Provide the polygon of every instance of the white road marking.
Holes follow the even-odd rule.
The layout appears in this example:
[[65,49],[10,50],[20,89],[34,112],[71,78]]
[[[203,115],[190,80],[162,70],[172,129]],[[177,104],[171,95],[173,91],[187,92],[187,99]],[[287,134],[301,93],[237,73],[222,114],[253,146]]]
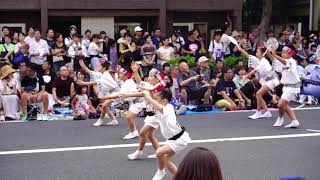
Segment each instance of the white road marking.
[[316,132],[320,133],[320,130],[308,129],[305,130],[312,132]]
[[[58,152],[79,151],[90,150],[111,149],[123,148],[134,147],[138,147],[139,143],[134,143],[132,144],[124,144],[108,145],[96,146],[74,147],[62,148],[40,149],[23,150],[7,151],[2,151],[1,150],[0,155],[8,155],[27,154],[43,153],[48,152],[46,153],[53,152]],[[307,133],[305,134],[300,134],[278,135],[265,136],[243,137],[223,138],[211,139],[207,139],[193,140],[189,143],[193,144],[212,143],[221,142],[225,142],[246,141],[260,140],[275,139],[281,139],[294,138],[309,137],[313,137],[320,136],[320,133]],[[160,145],[164,145],[166,143],[161,141]],[[151,146],[151,144],[147,142],[146,146]]]

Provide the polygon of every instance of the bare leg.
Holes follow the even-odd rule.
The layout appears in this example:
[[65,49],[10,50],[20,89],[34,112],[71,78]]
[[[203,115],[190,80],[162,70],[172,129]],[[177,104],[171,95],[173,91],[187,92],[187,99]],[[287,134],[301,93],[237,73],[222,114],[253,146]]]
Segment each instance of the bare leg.
[[108,107],[112,102],[112,100],[107,100],[103,102],[102,107],[100,118],[101,119],[103,119],[104,118],[106,113],[108,114],[111,120],[112,120],[116,119],[114,115],[110,110]]
[[27,115],[27,106],[28,102],[29,94],[25,93],[22,93],[21,98],[21,102],[22,108],[24,115]]
[[181,89],[181,99],[184,105],[187,105],[187,100],[188,96],[187,98],[187,93],[186,89]]
[[263,98],[264,95],[270,91],[270,90],[267,86],[263,86],[257,91],[256,95],[257,103],[257,110],[259,111],[263,110],[268,111],[268,108]]
[[170,171],[172,175],[175,175],[177,171],[177,169],[176,165],[172,162],[170,160],[171,157],[175,154],[173,150],[167,145],[160,147],[156,152],[158,164],[160,170],[164,170],[162,169],[166,168]]
[[157,130],[151,127],[153,129],[151,130],[150,131],[148,135],[148,137],[155,151],[159,148],[158,140],[157,139],[155,135],[156,131]]
[[130,132],[134,132],[136,129],[135,118],[135,114],[129,111],[125,113],[125,118],[127,119],[128,123],[129,130]]
[[284,115],[284,114],[286,111],[288,104],[288,102],[282,99],[281,98],[278,104],[278,106],[279,112],[278,110],[278,115],[281,119]]
[[43,113],[46,114],[48,113],[48,107],[49,103],[48,94],[47,93],[43,93],[39,95],[40,97],[40,101],[44,102],[43,103],[43,109],[44,107]]
[[152,127],[148,126],[149,125],[145,125],[141,128],[140,133],[139,147],[138,150],[141,151],[144,149],[148,135],[151,131],[152,133]]

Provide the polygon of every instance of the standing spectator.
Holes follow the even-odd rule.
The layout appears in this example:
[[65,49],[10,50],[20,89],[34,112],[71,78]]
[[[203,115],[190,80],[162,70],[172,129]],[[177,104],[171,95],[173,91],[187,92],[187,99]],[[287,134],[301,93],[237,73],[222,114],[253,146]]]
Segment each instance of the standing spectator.
[[[27,68],[27,76],[22,79],[21,84],[21,88],[22,92],[21,97],[21,102],[22,108],[24,115],[21,119],[22,120],[27,120],[27,108],[30,103],[35,103],[42,102],[43,108],[43,112],[42,114],[38,114],[37,119],[38,120],[48,120],[47,115],[49,102],[47,93],[45,92],[45,88],[44,81],[42,77],[37,75],[36,71],[38,70],[38,65],[31,63]],[[33,119],[30,116],[29,119]]]
[[42,66],[43,74],[41,74],[42,77],[44,81],[45,89],[47,93],[52,94],[52,83],[53,81],[56,77],[56,73],[55,73],[50,69],[52,69],[51,66],[50,62],[46,61],[45,61]]
[[[16,79],[14,79],[13,75],[15,72],[14,68],[13,70],[10,65],[6,65],[1,68],[0,93],[0,107],[2,104],[2,107],[5,113],[4,116],[13,119],[15,118],[15,114],[19,111],[20,105],[20,100],[18,96],[19,92],[18,91],[18,84]],[[0,116],[0,121],[2,121],[5,119]]]
[[184,45],[182,50],[182,54],[188,54],[195,57],[200,57],[200,54],[201,44],[197,39],[197,35],[193,29],[191,32],[190,30],[188,34],[189,38],[185,43],[185,45]]
[[247,33],[243,32],[244,31],[239,31],[240,37],[239,44],[243,49],[247,51],[248,49],[248,44]]
[[158,50],[161,45],[162,41],[161,35],[162,35],[160,28],[156,28],[154,31],[154,35],[152,39],[152,42],[156,47]]
[[10,36],[10,31],[8,27],[7,26],[3,26],[2,29],[2,35],[1,44],[4,44],[5,42],[5,36],[8,35]]
[[225,25],[222,29],[223,35],[221,37],[221,42],[222,42],[224,46],[223,48],[224,56],[228,57],[229,55],[230,57],[230,47],[229,49],[230,42],[229,37],[231,34],[231,28],[229,26]]
[[[71,65],[72,63],[75,70],[76,71],[80,68],[79,61],[81,59],[82,59],[87,56],[86,51],[87,53],[85,46],[81,44],[81,41],[82,35],[78,34],[75,34],[73,38],[73,42],[69,47],[68,51],[68,55],[71,59]],[[90,48],[90,45],[89,46]],[[92,47],[91,48],[92,50]]]
[[120,44],[124,43],[125,34],[127,34],[127,30],[126,29],[122,29],[121,31],[120,29],[120,37],[117,41],[118,44]]
[[77,29],[76,26],[72,25],[68,28],[68,38],[67,36],[64,40],[64,42],[68,49],[72,44],[73,42],[73,36],[77,33]]
[[51,53],[53,57],[53,69],[55,73],[59,73],[58,72],[60,68],[60,67],[65,65],[65,58],[67,50],[67,48],[64,43],[62,34],[58,33],[56,33],[55,38],[56,42],[55,43],[52,47],[51,49]]
[[[210,95],[210,89],[206,86],[202,86],[204,85],[202,82],[201,76],[194,71],[189,69],[189,67],[187,63],[183,62],[181,62],[179,66],[180,71],[177,77],[179,85],[181,88],[181,98],[184,104],[185,105],[187,105],[189,99],[190,100],[199,100],[204,99],[204,104],[208,105],[210,102],[209,103]],[[186,106],[182,106],[181,105],[180,109],[181,110],[177,112],[177,114],[181,114],[182,112],[186,110]]]
[[224,45],[221,41],[221,32],[217,31],[216,31],[214,35],[214,37],[213,41],[210,41],[209,49],[208,50],[211,58],[215,60],[223,60],[223,55],[224,55],[223,51]]
[[19,33],[18,32],[14,32],[13,36],[12,37],[13,41],[12,39],[12,42],[14,45],[18,43],[19,41]]
[[90,61],[92,69],[96,71],[98,67],[100,62],[99,59],[99,53],[102,53],[103,51],[103,49],[99,48],[99,36],[98,34],[94,34],[92,37],[92,41],[89,46],[88,51],[88,56],[90,56]]
[[63,66],[61,67],[60,68],[59,75],[57,78],[56,77],[52,83],[52,92],[53,98],[57,104],[63,106],[61,107],[65,107],[69,106],[71,97],[74,95],[74,79],[69,77],[67,67]]
[[120,57],[119,46],[116,42],[115,40],[111,39],[109,39],[106,53],[108,54],[108,59],[110,63],[112,70],[116,72],[119,58]]
[[92,34],[90,30],[86,30],[85,33],[85,35],[83,39],[82,40],[81,44],[84,46],[85,46],[86,49],[88,49],[90,44],[90,41]]
[[9,64],[11,60],[15,50],[15,45],[12,44],[11,41],[12,38],[8,35],[5,35],[4,40],[5,38],[5,42],[4,44],[0,44],[0,53],[1,53],[0,57],[6,60]]
[[258,46],[258,42],[259,32],[257,28],[253,28],[255,29],[252,29],[251,34],[249,34],[248,42],[250,53],[250,54],[254,54]]
[[138,26],[134,28],[135,34],[136,35],[132,38],[132,42],[135,43],[136,47],[136,51],[134,56],[134,60],[137,61],[141,61],[142,59],[141,55],[140,52],[141,54],[141,49],[142,47],[145,43],[145,41],[143,37],[143,29],[139,26]]
[[163,37],[162,46],[157,50],[158,56],[158,67],[161,68],[162,68],[162,65],[168,61],[172,56],[173,58],[173,52],[174,52],[173,48],[169,46],[169,38],[165,37],[164,39]]
[[136,47],[135,43],[133,43],[131,39],[131,35],[129,34],[125,34],[125,38],[122,44],[120,44],[119,50],[121,54],[121,60],[120,65],[121,63],[122,67],[126,67],[127,68],[131,66],[131,63],[134,57],[134,55],[136,51]]
[[205,148],[198,147],[189,151],[180,164],[179,164],[176,175],[174,176],[173,180],[223,180],[223,176],[221,170],[218,159],[214,153]]
[[[233,72],[231,68],[226,67],[222,70],[222,74],[223,78],[218,81],[216,87],[215,92],[213,97],[213,101],[216,106],[220,108],[225,107],[230,110],[244,109],[245,107],[245,102],[236,86],[232,80],[233,74]],[[236,102],[239,102],[237,106]]]
[[24,33],[20,32],[19,35],[19,41],[15,46],[15,50],[14,55],[12,59],[12,63],[14,68],[17,68],[19,63],[19,62],[23,61],[27,61],[26,62],[30,59],[28,59],[29,53],[29,45],[25,43],[25,37],[26,35]]
[[25,39],[25,43],[29,44],[30,46],[34,40],[35,42],[34,33],[34,29],[31,25],[28,29],[28,35]]
[[55,40],[54,36],[55,38],[55,34],[53,30],[54,29],[47,29],[46,34],[46,39],[45,39],[47,42],[50,50],[50,48],[55,44]]
[[99,48],[103,49],[102,50],[101,54],[104,56],[108,53],[105,52],[107,51],[107,47],[109,39],[109,38],[106,33],[105,31],[100,31],[99,36]]
[[178,41],[179,36],[176,34],[172,34],[170,39],[170,43],[169,45],[174,48],[175,46],[179,55],[180,54],[182,47],[182,42],[180,41]]
[[[241,56],[241,54],[238,50],[236,46],[237,45],[235,45],[232,43],[230,43],[229,46],[230,51],[230,55],[237,56]],[[246,47],[246,44],[240,44],[241,42],[240,34],[236,31],[233,31],[231,36],[236,40],[241,47],[244,47],[242,46]]]
[[157,52],[156,47],[152,44],[152,40],[150,35],[149,35],[145,37],[145,43],[142,47],[141,49],[142,61],[141,68],[142,66],[142,71],[145,75],[149,73],[150,70],[154,67],[154,63],[156,56]]
[[286,29],[286,31],[290,32],[289,33],[289,37],[288,38],[289,42],[292,42],[296,32],[295,29],[296,28],[292,25],[289,25]]
[[49,52],[49,48],[47,43],[45,40],[41,39],[41,34],[39,29],[35,29],[34,32],[35,41],[32,42],[30,46],[30,57],[31,57],[30,61],[38,66],[37,72],[39,73],[37,74],[41,74],[42,70],[42,66],[43,62],[47,60],[47,58],[46,56],[50,54]]

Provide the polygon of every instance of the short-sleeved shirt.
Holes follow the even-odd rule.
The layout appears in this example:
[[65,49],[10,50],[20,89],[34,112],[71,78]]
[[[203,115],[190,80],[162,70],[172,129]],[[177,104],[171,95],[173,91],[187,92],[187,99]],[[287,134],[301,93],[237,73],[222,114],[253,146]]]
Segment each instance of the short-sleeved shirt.
[[[191,77],[198,75],[195,71],[191,70],[190,69],[187,76],[182,74],[183,73],[179,73],[177,77],[179,85],[180,85],[180,83],[190,78]],[[198,90],[202,85],[203,84],[198,81],[193,80],[187,85],[186,86],[187,90],[191,92]]]
[[200,69],[196,72],[200,75],[201,75],[202,79],[205,81],[209,82],[213,79],[215,78],[213,71],[212,71],[209,69]]
[[97,49],[98,49],[98,45],[96,43],[92,42],[89,44],[88,51],[88,55],[92,55],[95,56],[99,54],[99,53]]
[[50,76],[51,78],[49,82],[44,82],[46,92],[50,93],[51,95],[52,91],[52,84],[54,80],[56,77],[56,73],[55,73],[52,71],[51,70],[49,74],[44,74],[40,75],[43,77],[44,76]]
[[70,96],[70,90],[71,86],[74,81],[74,79],[70,77],[69,76],[66,80],[62,80],[61,77],[56,77],[58,78],[55,78],[52,84],[52,88],[56,88],[56,94],[58,98],[62,98],[68,96]]
[[[169,60],[171,56],[171,55],[174,51],[172,47],[168,46],[169,47],[165,48],[163,46],[161,47],[156,51],[158,52],[161,57],[162,55],[165,59]],[[161,60],[159,59],[160,64],[163,65],[166,61]]]
[[160,128],[160,130],[162,134],[165,139],[169,139],[182,131],[182,129],[178,123],[176,119],[175,111],[173,106],[172,105],[168,103],[167,105],[163,106],[163,111],[162,113],[158,112],[157,111],[156,116],[159,122]]
[[223,79],[221,79],[217,82],[215,91],[214,96],[214,103],[222,99],[224,99],[222,95],[221,94],[222,91],[225,91],[227,96],[231,97],[229,98],[234,98],[235,100],[236,96],[234,92],[237,89],[235,84],[232,80],[226,81]]
[[41,91],[41,86],[45,86],[43,78],[41,76],[37,76],[33,78],[32,78],[28,76],[27,76],[23,78],[21,82],[21,87],[24,88],[24,91],[32,93],[37,93]]

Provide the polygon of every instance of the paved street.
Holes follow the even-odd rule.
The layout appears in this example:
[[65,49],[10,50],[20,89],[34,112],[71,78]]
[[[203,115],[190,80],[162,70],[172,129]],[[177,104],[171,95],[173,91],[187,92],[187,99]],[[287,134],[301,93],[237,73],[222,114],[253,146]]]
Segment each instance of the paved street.
[[[90,126],[95,120],[77,121],[23,122],[19,123],[11,122],[0,124],[0,180],[7,180],[117,180],[150,180],[156,171],[156,160],[127,161],[127,154],[135,151],[138,139],[130,140],[121,140],[127,132],[127,122],[121,119],[119,126],[111,127],[104,126],[100,127]],[[272,128],[277,111],[273,111],[274,119],[251,120],[246,117],[253,112],[223,113],[204,115],[180,116],[178,119],[181,125],[185,126],[193,141],[185,151],[175,157],[174,161],[178,164],[186,153],[193,147],[202,146],[210,149],[216,153],[220,161],[225,180],[277,180],[280,176],[293,175],[303,176],[310,180],[318,180],[320,176],[319,166],[320,158],[320,136],[319,109],[296,111],[303,125],[298,129]],[[145,152],[149,154],[154,153],[149,145]],[[139,129],[143,124],[143,119],[137,119]],[[158,131],[159,141],[164,140]],[[172,179],[168,174],[165,179]]]

